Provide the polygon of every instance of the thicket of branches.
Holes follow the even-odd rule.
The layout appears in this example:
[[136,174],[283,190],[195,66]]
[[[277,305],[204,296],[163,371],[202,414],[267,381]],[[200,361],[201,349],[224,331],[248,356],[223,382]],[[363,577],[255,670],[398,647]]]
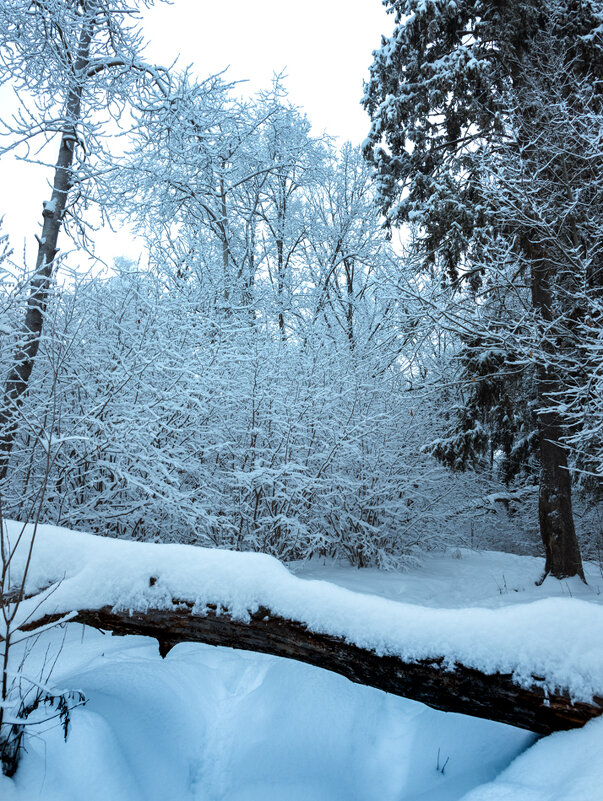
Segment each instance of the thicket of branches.
[[[226,307],[214,284],[216,267],[205,259],[176,268],[143,270],[122,262],[113,276],[69,282],[56,288],[46,318],[35,375],[22,407],[20,432],[3,492],[8,516],[19,518],[40,484],[49,448],[53,455],[41,519],[114,536],[268,551],[289,560],[317,555],[339,556],[359,565],[398,566],[427,548],[450,542],[469,545],[472,519],[478,529],[496,505],[483,497],[503,487],[494,475],[466,479],[452,476],[421,449],[439,425],[437,391],[430,386],[451,353],[447,345],[408,320],[398,300],[397,259],[384,241],[382,263],[354,262],[354,296],[348,300],[345,267],[333,268],[333,253],[325,236],[328,212],[319,241],[305,241],[287,279],[302,288],[291,294],[284,336],[279,321],[278,289],[265,269],[254,280],[254,310]],[[343,254],[359,253],[357,242],[344,245]],[[313,213],[319,187],[311,191]],[[336,249],[340,234],[330,231]],[[356,157],[355,170],[367,169]],[[365,225],[363,215],[353,225]]]
[[[149,246],[148,266],[118,264],[110,276],[83,278],[59,268],[57,252],[43,240],[36,270],[22,278],[15,268],[6,273],[0,298],[0,369],[7,380],[4,399],[6,477],[1,488],[6,515],[20,517],[38,486],[52,452],[41,519],[116,536],[266,550],[290,560],[318,554],[349,558],[354,564],[398,565],[420,549],[455,541],[531,549],[536,528],[535,487],[537,471],[534,366],[542,360],[542,336],[527,298],[529,290],[514,240],[491,224],[490,210],[516,232],[529,220],[560,258],[576,258],[580,275],[591,275],[601,256],[596,232],[601,120],[597,103],[569,103],[562,89],[528,137],[589,190],[564,200],[564,220],[583,202],[581,242],[568,254],[566,232],[541,207],[548,194],[525,177],[526,157],[512,141],[492,153],[475,140],[441,168],[447,180],[433,187],[418,167],[411,175],[433,211],[432,252],[420,265],[391,246],[375,208],[374,176],[357,149],[311,136],[309,122],[290,104],[277,80],[271,89],[246,101],[219,75],[198,83],[190,75],[153,69],[140,60],[140,38],[127,13],[107,0],[28,5],[12,0],[0,18],[7,39],[17,37],[4,60],[24,84],[37,63],[40,73],[36,125],[22,115],[6,130],[8,144],[61,132],[61,187],[43,211],[56,239],[67,219],[84,232],[85,206],[94,201],[114,227],[126,216]],[[566,422],[561,445],[577,454],[571,466],[595,478],[601,469],[601,299],[585,281],[572,287],[572,297],[588,311],[575,316],[571,330],[574,345],[547,355],[571,377],[561,393],[545,395]],[[127,128],[127,146],[105,148],[100,111],[106,105]],[[19,63],[39,38],[50,41],[46,61]],[[416,205],[408,217],[423,248],[426,241]],[[433,458],[454,468],[472,461],[477,472],[455,476]],[[514,129],[513,98],[503,96],[509,134]],[[69,58],[61,58],[60,40],[68,32]],[[488,514],[496,517],[496,535],[486,535]],[[32,329],[26,313],[33,308],[39,318]],[[458,77],[476,68],[458,63]],[[551,93],[534,78],[533,91]],[[77,110],[69,106],[74,91],[80,100]],[[476,182],[459,180],[474,169]],[[459,206],[458,187],[468,190]]]

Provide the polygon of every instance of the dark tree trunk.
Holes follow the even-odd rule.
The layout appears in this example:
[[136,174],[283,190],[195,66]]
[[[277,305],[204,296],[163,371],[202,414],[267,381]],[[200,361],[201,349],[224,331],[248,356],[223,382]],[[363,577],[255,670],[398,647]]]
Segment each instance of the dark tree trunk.
[[353,259],[347,258],[344,261],[347,296],[345,309],[347,334],[349,346],[352,352],[355,348],[354,317],[354,263]]
[[278,313],[278,324],[281,337],[284,341],[286,339],[285,328],[285,321],[283,305],[283,298],[285,285],[284,266],[284,242],[279,233],[279,237],[276,242],[277,252],[277,291]]
[[95,23],[95,4],[86,4],[88,13],[80,34],[77,60],[74,66],[73,83],[65,105],[66,128],[62,136],[56,166],[51,200],[44,203],[42,236],[38,239],[39,245],[35,272],[31,280],[26,315],[13,360],[13,365],[6,379],[0,410],[0,482],[6,477],[10,456],[18,429],[18,413],[25,397],[39,347],[43,324],[43,320],[57,254],[57,242],[64,215],[68,194],[73,182],[72,166],[77,137],[76,126],[81,114],[81,99],[89,65],[90,49]]
[[285,270],[286,268],[284,254],[284,231],[287,208],[286,187],[281,185],[279,191],[279,197],[278,212],[276,226],[277,235],[276,239],[277,259],[277,291],[278,313],[278,322],[280,334],[283,342],[286,338],[284,308]]
[[533,255],[531,277],[533,305],[543,323],[541,334],[543,358],[537,369],[538,422],[541,466],[539,494],[539,524],[546,557],[543,579],[548,575],[560,579],[577,575],[584,580],[582,561],[574,525],[571,494],[571,478],[568,468],[566,451],[560,444],[563,432],[562,423],[556,411],[545,411],[562,388],[562,383],[548,362],[548,355],[553,356],[555,351],[555,323],[548,264],[544,258]]
[[571,477],[567,467],[567,459],[565,450],[557,444],[561,434],[561,428],[553,413],[540,414],[539,427],[541,468],[539,495],[539,523],[546,556],[544,577],[550,575],[559,579],[577,575],[584,580],[582,561],[573,521],[571,490]]

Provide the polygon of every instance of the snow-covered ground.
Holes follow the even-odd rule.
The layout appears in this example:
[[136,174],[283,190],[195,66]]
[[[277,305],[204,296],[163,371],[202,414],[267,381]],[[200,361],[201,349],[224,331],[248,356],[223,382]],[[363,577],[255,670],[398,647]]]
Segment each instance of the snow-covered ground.
[[[57,687],[84,691],[87,705],[74,710],[67,743],[53,721],[38,727],[27,740],[27,751],[14,781],[0,777],[0,800],[7,801],[280,801],[595,801],[603,798],[603,719],[594,720],[581,730],[557,734],[534,743],[533,735],[500,724],[442,712],[353,683],[326,671],[274,657],[194,644],[180,644],[162,661],[155,640],[139,637],[112,637],[70,623],[52,680]],[[523,626],[522,613],[541,607],[550,614],[566,607],[574,625],[573,649],[586,648],[585,662],[575,650],[567,664],[582,670],[579,686],[598,686],[603,665],[595,663],[602,638],[598,629],[603,581],[598,565],[587,565],[588,588],[578,582],[547,581],[540,589],[533,583],[542,570],[542,560],[505,554],[462,552],[426,556],[424,567],[403,575],[317,563],[291,566],[294,576],[280,566],[250,556],[249,566],[261,568],[257,581],[265,588],[267,576],[276,576],[284,588],[296,588],[295,604],[310,588],[323,600],[336,604],[338,625],[348,625],[337,604],[351,603],[371,620],[380,611],[392,624],[392,606],[407,615],[423,608],[427,625],[443,613],[479,630],[479,620],[506,619],[509,626]],[[62,565],[66,602],[69,582],[77,577],[92,599],[95,585],[91,571],[82,580],[80,540],[49,530],[59,551],[70,542],[69,552],[55,558],[40,539],[39,559],[31,576],[41,586]],[[145,570],[162,571],[163,590],[174,590],[175,550],[162,551],[170,556],[155,562],[150,549],[143,560]],[[27,668],[35,673],[37,659],[60,648],[62,631],[45,632]],[[239,589],[249,602],[253,576],[242,589],[238,562]],[[131,584],[130,600],[138,598],[148,574],[144,582]],[[211,573],[217,578],[219,562],[213,562]],[[285,603],[276,592],[271,601]]]
[[353,684],[335,674],[278,658],[198,645],[179,645],[162,661],[155,642],[139,637],[105,637],[89,629],[81,642],[81,627],[73,625],[54,677],[58,685],[82,690],[88,699],[86,706],[75,710],[67,744],[56,726],[28,742],[27,753],[14,781],[0,783],[1,801],[253,801],[395,801],[424,798],[439,801],[459,798],[475,785],[492,779],[534,739],[528,734],[500,724],[432,711],[423,705]]

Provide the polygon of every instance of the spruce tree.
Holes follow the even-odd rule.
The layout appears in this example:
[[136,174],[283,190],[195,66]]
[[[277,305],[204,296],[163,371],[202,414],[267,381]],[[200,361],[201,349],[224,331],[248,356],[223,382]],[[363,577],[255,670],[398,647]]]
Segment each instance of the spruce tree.
[[374,166],[381,208],[388,226],[406,224],[415,228],[414,248],[422,266],[473,309],[461,336],[465,377],[474,385],[459,415],[459,431],[434,450],[436,456],[455,467],[464,467],[481,451],[501,451],[507,479],[519,469],[531,442],[536,442],[540,463],[539,522],[546,555],[545,573],[559,578],[583,573],[571,507],[571,482],[564,440],[568,433],[562,412],[568,356],[577,364],[576,333],[588,312],[576,302],[578,284],[590,294],[601,288],[601,264],[592,259],[592,230],[586,222],[596,214],[601,193],[596,191],[579,202],[584,169],[561,146],[552,158],[551,142],[562,107],[567,119],[588,118],[601,121],[603,64],[603,4],[594,0],[384,0],[396,19],[395,31],[375,54],[364,102],[373,122],[364,152]]

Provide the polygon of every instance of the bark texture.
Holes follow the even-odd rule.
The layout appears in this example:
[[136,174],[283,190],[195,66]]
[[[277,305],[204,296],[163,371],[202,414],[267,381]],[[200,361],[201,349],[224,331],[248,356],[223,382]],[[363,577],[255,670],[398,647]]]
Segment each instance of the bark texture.
[[[545,570],[543,578],[549,575],[559,579],[578,575],[584,580],[582,561],[573,519],[571,478],[568,468],[566,450],[559,444],[563,434],[563,425],[556,411],[546,409],[551,403],[551,399],[562,391],[562,383],[549,364],[544,363],[537,367],[537,394],[540,408],[538,419],[541,469],[539,491],[539,516],[540,530],[545,552]],[[532,272],[531,279],[532,301],[543,323],[542,346],[545,354],[554,355],[555,314],[550,285],[550,267],[542,256],[532,253]]]
[[76,61],[74,65],[71,88],[67,96],[65,107],[65,128],[62,136],[56,165],[51,200],[43,203],[43,218],[42,235],[38,239],[38,251],[35,271],[31,280],[26,312],[22,330],[19,337],[12,367],[6,379],[0,410],[0,482],[6,477],[10,456],[17,432],[19,410],[24,400],[39,347],[45,311],[56,259],[58,238],[63,221],[69,191],[73,184],[73,173],[72,168],[75,148],[78,141],[76,127],[81,115],[82,95],[90,61],[90,50],[95,24],[95,2],[89,4],[88,13],[81,30]]
[[[543,678],[534,676],[534,685],[527,689],[516,684],[510,674],[487,674],[457,663],[449,670],[440,658],[408,663],[395,656],[381,655],[349,643],[340,638],[311,631],[297,621],[284,619],[262,607],[246,621],[233,620],[225,609],[208,606],[202,615],[188,603],[174,601],[171,609],[149,610],[145,613],[113,610],[109,608],[79,611],[75,621],[120,635],[136,634],[154,637],[159,641],[160,652],[163,657],[179,642],[197,642],[271,654],[300,661],[335,672],[356,683],[374,687],[389,693],[419,701],[442,711],[459,713],[505,723],[544,735],[581,726],[603,712],[603,697],[595,697],[591,703],[573,703],[567,692],[547,693],[542,688]],[[36,622],[37,627],[51,621],[50,617]]]

